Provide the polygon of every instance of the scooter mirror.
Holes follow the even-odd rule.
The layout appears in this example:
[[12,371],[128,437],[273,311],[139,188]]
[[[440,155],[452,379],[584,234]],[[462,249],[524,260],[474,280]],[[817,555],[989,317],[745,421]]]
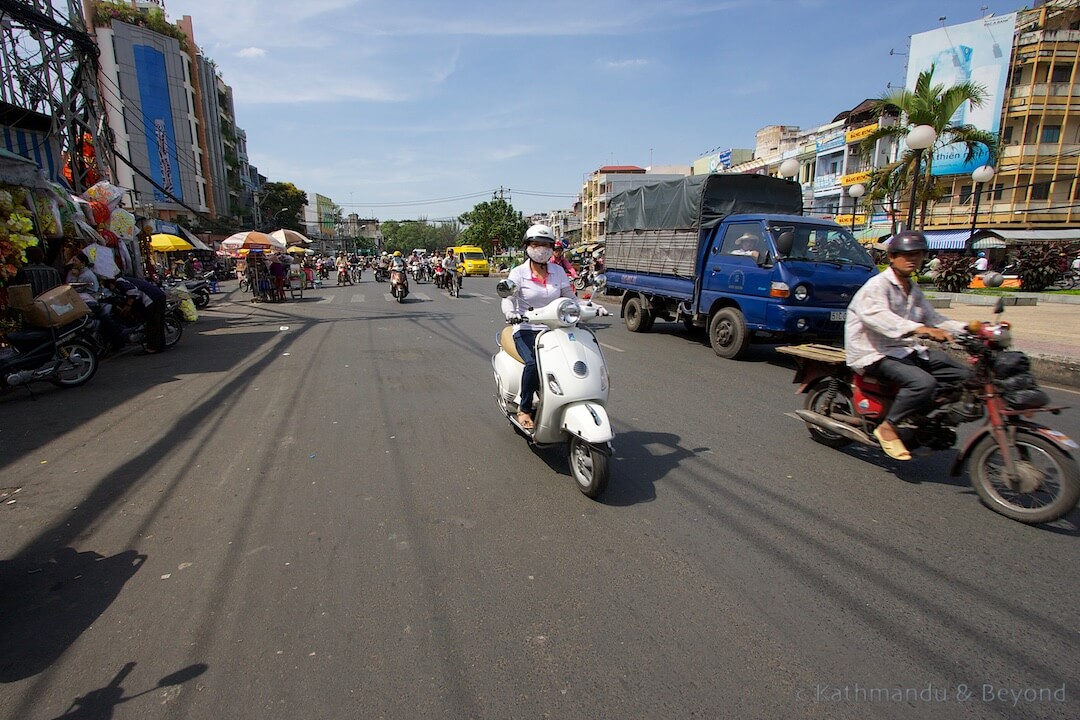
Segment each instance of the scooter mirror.
[[497,285],[496,291],[499,296],[503,298],[506,298],[517,294],[518,288],[516,283],[508,279],[500,281]]
[[606,273],[600,273],[594,277],[595,292],[602,293],[606,287],[607,283]]

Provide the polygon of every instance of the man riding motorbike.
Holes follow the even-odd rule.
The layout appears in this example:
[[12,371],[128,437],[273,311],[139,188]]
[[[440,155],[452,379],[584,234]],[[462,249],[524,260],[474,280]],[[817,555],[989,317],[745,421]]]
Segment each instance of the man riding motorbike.
[[895,430],[899,422],[924,408],[932,400],[938,383],[956,384],[970,377],[968,369],[939,350],[931,349],[915,338],[927,338],[938,341],[952,341],[952,332],[963,332],[965,323],[950,320],[933,308],[911,276],[922,266],[927,250],[926,238],[920,231],[904,231],[893,236],[888,245],[889,268],[867,281],[854,296],[849,306],[845,328],[845,346],[846,362],[854,371],[895,383],[900,387],[885,419],[873,432],[883,450],[893,459],[910,460],[912,456]]

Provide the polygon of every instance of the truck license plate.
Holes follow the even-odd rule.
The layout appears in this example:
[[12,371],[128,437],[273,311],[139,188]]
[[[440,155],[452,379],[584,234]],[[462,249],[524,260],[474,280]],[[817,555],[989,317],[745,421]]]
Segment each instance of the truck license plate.
[[830,311],[830,321],[837,322],[841,322],[846,321],[846,317],[847,315],[846,311]]

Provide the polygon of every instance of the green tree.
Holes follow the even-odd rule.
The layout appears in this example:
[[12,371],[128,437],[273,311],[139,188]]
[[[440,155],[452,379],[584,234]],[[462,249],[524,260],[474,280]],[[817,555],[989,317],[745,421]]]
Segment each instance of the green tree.
[[470,211],[459,216],[459,220],[465,227],[458,238],[458,244],[480,246],[490,257],[494,241],[504,247],[512,247],[518,244],[528,227],[520,212],[514,210],[513,206],[502,198],[495,198],[490,201],[479,203]]
[[[943,84],[933,84],[934,66],[930,68],[920,73],[913,91],[902,88],[886,93],[874,103],[874,111],[883,118],[892,110],[899,109],[905,122],[880,127],[862,141],[860,147],[865,162],[871,162],[879,139],[889,139],[899,142],[916,126],[928,125],[934,128],[938,138],[935,145],[923,153],[918,202],[921,207],[921,218],[916,225],[922,227],[928,203],[939,198],[942,193],[932,175],[933,153],[946,144],[963,143],[966,149],[965,162],[971,161],[984,147],[988,153],[987,165],[996,162],[998,150],[998,139],[995,133],[980,130],[969,124],[957,125],[951,119],[964,103],[970,102],[973,107],[978,107],[988,100],[988,92],[983,85],[967,82],[947,87]],[[868,189],[868,197],[889,197],[893,205],[905,189],[910,187],[915,167],[917,152],[907,149],[897,162],[872,175]]]
[[267,182],[262,188],[257,197],[263,227],[270,229],[283,228],[303,232],[304,228],[301,221],[303,217],[303,209],[307,204],[307,194],[290,182]]
[[384,248],[388,251],[401,250],[404,254],[418,248],[423,248],[430,253],[455,244],[460,228],[456,221],[437,223],[431,223],[422,219],[417,220],[387,221],[380,224],[380,229],[385,239]]

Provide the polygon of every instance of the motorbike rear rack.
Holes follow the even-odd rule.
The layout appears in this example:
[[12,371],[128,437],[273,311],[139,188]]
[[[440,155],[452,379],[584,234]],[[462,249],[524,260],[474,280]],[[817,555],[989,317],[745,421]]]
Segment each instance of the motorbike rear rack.
[[846,361],[844,348],[821,344],[804,344],[793,346],[782,346],[774,348],[778,352],[800,358],[824,363],[844,365]]

